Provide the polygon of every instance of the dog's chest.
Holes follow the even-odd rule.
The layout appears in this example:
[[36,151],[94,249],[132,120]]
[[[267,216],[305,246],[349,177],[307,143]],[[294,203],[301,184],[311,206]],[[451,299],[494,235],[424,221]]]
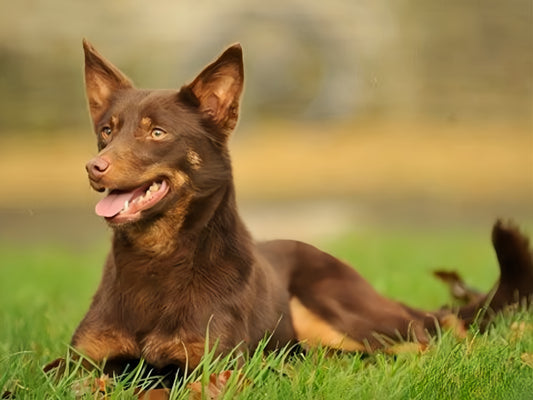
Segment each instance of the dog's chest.
[[73,344],[78,348],[95,360],[115,358],[144,358],[149,364],[159,367],[172,364],[195,366],[200,360],[206,348],[206,334],[219,340],[218,348],[228,348],[249,338],[247,326],[240,312],[227,310],[236,309],[232,301],[215,289],[220,285],[219,280],[208,278],[197,272],[191,274],[189,269],[159,261],[132,257],[131,252],[125,257],[123,252],[119,255],[115,252],[108,260],[101,285],[88,314],[80,326]]

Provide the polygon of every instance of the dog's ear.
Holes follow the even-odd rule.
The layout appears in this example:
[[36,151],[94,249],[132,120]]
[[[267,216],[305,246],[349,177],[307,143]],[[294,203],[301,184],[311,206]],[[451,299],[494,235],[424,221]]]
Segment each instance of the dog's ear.
[[86,92],[89,105],[90,113],[94,123],[97,123],[100,118],[110,104],[114,92],[120,89],[132,88],[133,84],[121,71],[100,55],[88,41],[84,39],[83,45],[85,56],[85,76]]
[[218,59],[208,66],[195,78],[193,82],[184,88],[185,92],[189,91],[193,93],[198,102],[200,110],[211,118],[225,136],[226,139],[236,126],[239,112],[239,101],[243,89],[244,73],[242,53],[242,49],[239,44],[235,44],[227,49]]

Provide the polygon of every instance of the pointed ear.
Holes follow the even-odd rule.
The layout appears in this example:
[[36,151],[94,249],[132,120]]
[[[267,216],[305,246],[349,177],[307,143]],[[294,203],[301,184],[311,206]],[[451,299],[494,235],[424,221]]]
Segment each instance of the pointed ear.
[[227,137],[231,133],[235,127],[238,119],[240,98],[243,88],[244,74],[241,44],[235,44],[227,49],[218,59],[204,69],[186,89],[189,89],[194,95],[198,101],[200,110],[205,114],[209,116]]
[[121,71],[100,55],[90,43],[84,39],[83,45],[85,56],[85,76],[86,92],[88,100],[90,112],[94,124],[97,122],[110,104],[113,95],[116,90],[129,88],[133,87],[132,83]]

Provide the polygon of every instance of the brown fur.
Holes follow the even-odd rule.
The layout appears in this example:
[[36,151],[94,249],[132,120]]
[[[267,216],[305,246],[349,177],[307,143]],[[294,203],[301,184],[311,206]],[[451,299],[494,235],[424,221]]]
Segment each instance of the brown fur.
[[[273,348],[300,341],[312,345],[322,344],[350,351],[371,351],[389,348],[402,341],[413,341],[418,348],[424,348],[439,322],[450,325],[464,333],[463,324],[445,311],[428,312],[414,309],[379,295],[358,272],[336,258],[304,243],[293,241],[254,242],[237,213],[235,194],[227,141],[237,122],[243,79],[242,51],[239,45],[232,46],[181,90],[139,90],[115,67],[106,60],[88,43],[84,41],[86,86],[90,111],[98,141],[99,154],[86,165],[90,182],[97,191],[112,190],[129,191],[154,181],[168,182],[168,193],[156,204],[138,214],[107,217],[115,234],[99,288],[86,315],[73,335],[72,345],[96,361],[144,360],[160,369],[172,365],[183,368],[196,366],[202,358],[207,333],[212,346],[217,340],[219,352],[226,353],[239,345],[243,350],[254,349],[265,335],[272,335],[269,345]],[[493,243],[498,256],[502,275],[489,305],[496,312],[515,300],[530,298],[533,289],[533,266],[527,240],[513,225],[497,221],[493,231]],[[467,324],[472,322],[489,297],[485,297],[456,311]]]

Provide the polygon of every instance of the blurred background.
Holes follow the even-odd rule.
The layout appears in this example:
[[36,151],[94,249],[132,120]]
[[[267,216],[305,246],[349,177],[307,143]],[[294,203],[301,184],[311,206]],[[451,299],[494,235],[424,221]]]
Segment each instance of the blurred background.
[[90,190],[85,174],[84,163],[97,152],[84,97],[81,39],[85,36],[95,47],[143,88],[180,88],[231,43],[240,42],[244,48],[246,82],[240,124],[231,142],[240,208],[257,238],[327,236],[372,225],[405,224],[425,228],[478,223],[488,229],[496,215],[533,221],[533,3],[529,0],[442,1],[434,0],[400,0],[258,1],[156,0],[149,2],[129,1],[3,0],[0,23],[0,241],[57,241],[83,246],[106,235],[104,224],[91,211],[100,196]]

